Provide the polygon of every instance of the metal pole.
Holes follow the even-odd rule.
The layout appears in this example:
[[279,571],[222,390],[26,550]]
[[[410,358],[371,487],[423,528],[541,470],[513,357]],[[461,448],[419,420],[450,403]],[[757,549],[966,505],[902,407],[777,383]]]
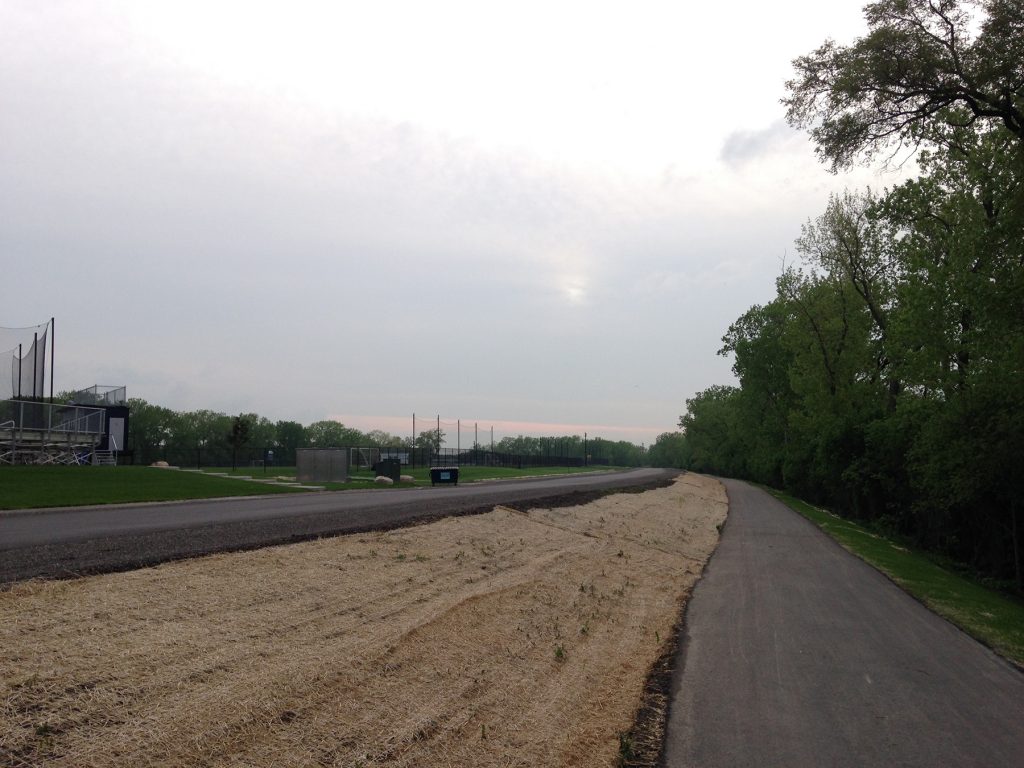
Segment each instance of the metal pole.
[[587,434],[585,431],[584,444],[584,466],[587,466],[588,461],[587,456]]
[[412,419],[412,438],[410,446],[410,449],[412,453],[412,465],[414,469],[416,466],[416,447],[415,443],[416,439],[415,414],[413,412]]
[[33,352],[33,372],[32,395],[33,400],[36,396],[36,390],[38,383],[38,332],[34,332],[34,341],[32,350]]
[[457,454],[461,457],[461,420],[457,418],[457,434],[458,432],[457,441]]
[[54,356],[55,334],[55,318],[51,317],[50,338],[51,364],[50,368],[51,372],[50,401],[54,403]]
[[440,458],[441,442],[440,419],[438,413],[437,418],[437,454],[439,460]]
[[19,400],[22,396],[21,384],[22,380],[22,345],[23,344],[19,343],[18,348],[18,385],[17,390]]

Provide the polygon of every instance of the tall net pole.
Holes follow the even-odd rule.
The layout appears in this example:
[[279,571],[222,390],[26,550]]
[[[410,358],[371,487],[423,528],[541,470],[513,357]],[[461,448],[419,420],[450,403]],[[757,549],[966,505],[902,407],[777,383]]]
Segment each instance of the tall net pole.
[[50,371],[51,375],[50,392],[50,402],[54,403],[54,360],[55,338],[55,318],[51,317],[50,326],[50,344],[51,360]]

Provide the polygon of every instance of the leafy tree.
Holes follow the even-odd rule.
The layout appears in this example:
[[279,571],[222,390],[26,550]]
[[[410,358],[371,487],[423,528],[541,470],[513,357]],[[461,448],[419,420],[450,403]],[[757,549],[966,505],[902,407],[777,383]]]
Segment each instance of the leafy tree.
[[404,447],[408,442],[407,438],[403,438],[386,432],[382,430],[377,429],[367,432],[365,435],[367,445],[378,447]]
[[418,449],[431,451],[433,453],[439,453],[440,449],[444,443],[446,435],[445,431],[436,428],[422,431],[417,437],[414,443],[414,447]]
[[746,476],[745,449],[737,405],[741,390],[729,386],[715,385],[686,400],[687,412],[680,417],[679,424],[690,451],[690,467],[694,470],[739,477]]
[[250,425],[249,444],[259,451],[262,452],[273,447],[276,441],[276,425],[268,419],[255,413],[243,414]]
[[247,416],[240,414],[232,420],[231,430],[227,437],[229,443],[232,449],[232,470],[236,469],[237,465],[237,451],[250,440],[251,422]]
[[790,381],[793,354],[787,342],[793,319],[793,308],[781,297],[765,306],[754,306],[730,326],[724,337],[720,355],[734,354],[733,370],[741,385],[741,397],[737,399],[738,416],[744,422],[748,443],[748,462],[752,478],[762,482],[787,485],[787,469],[790,459],[790,414],[797,404]]
[[506,453],[516,455],[541,455],[541,442],[539,438],[528,436],[518,435],[516,436],[505,436],[496,443],[495,448],[496,452]]
[[798,251],[813,268],[819,270],[833,281],[851,289],[867,311],[872,323],[869,333],[874,369],[870,376],[885,381],[889,395],[889,409],[894,409],[900,389],[899,373],[889,353],[887,338],[899,275],[899,266],[894,256],[895,228],[876,214],[878,200],[869,190],[863,193],[846,192],[831,197],[825,212],[815,220],[804,225],[796,244]]
[[322,420],[310,424],[306,429],[306,439],[311,447],[321,448],[330,447],[350,447],[363,445],[366,443],[365,436],[358,430],[347,427],[340,422],[333,420]]
[[924,174],[892,191],[880,210],[903,234],[895,247],[906,277],[901,287],[900,313],[896,314],[898,341],[912,368],[910,374],[928,390],[941,389],[946,397],[968,385],[969,376],[1009,363],[1020,368],[1024,314],[1021,269],[1024,259],[1024,159],[1002,132],[977,133],[954,130],[957,149],[943,154],[922,153],[920,164]]
[[292,421],[279,421],[275,424],[276,444],[279,455],[277,460],[282,464],[291,465],[295,463],[297,449],[307,445],[306,431],[302,424]]
[[659,435],[648,451],[648,460],[651,465],[657,467],[664,467],[685,468],[689,463],[689,456],[685,436],[680,432],[666,432]]
[[690,467],[778,483],[848,514],[863,517],[991,574],[1013,577],[1023,589],[1021,501],[1024,485],[1024,271],[1024,99],[1024,7],[1019,0],[879,0],[866,8],[871,33],[848,48],[830,42],[796,62],[798,77],[788,84],[790,122],[810,127],[820,155],[837,169],[898,143],[917,146],[920,176],[880,195],[848,192],[832,198],[823,214],[805,224],[797,244],[804,265],[783,271],[770,304],[753,307],[728,328],[721,353],[734,355],[739,388],[710,388],[689,401],[682,422]]
[[171,434],[175,416],[174,412],[164,407],[151,404],[141,398],[130,398],[127,403],[130,415],[129,422],[129,443],[134,454],[144,460],[152,460],[166,443]]
[[613,466],[639,466],[644,463],[646,456],[646,452],[643,447],[624,440],[620,440],[608,445],[608,458]]
[[176,413],[173,422],[172,434],[167,443],[177,453],[193,452],[200,445],[214,450],[231,446],[231,440],[228,436],[232,430],[231,418],[222,413],[204,409]]
[[831,164],[833,171],[850,165],[857,157],[870,157],[894,145],[942,144],[941,126],[958,125],[1000,126],[1024,146],[1024,7],[1019,0],[880,0],[864,7],[869,33],[848,47],[830,40],[811,53],[795,60],[796,77],[786,83],[789,94],[784,100],[791,125],[809,128],[820,157]]

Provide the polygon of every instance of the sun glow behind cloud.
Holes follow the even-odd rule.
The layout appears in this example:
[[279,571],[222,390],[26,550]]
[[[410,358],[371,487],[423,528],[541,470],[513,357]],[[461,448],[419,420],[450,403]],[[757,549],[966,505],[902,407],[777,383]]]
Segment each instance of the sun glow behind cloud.
[[[829,191],[853,183],[824,174],[801,136],[786,131],[778,101],[791,59],[832,35],[848,39],[862,3],[723,4],[695,7],[661,0],[495,4],[463,2],[293,2],[78,0],[74,3],[8,3],[0,30],[0,88],[7,98],[0,119],[0,191],[11,282],[35,287],[8,298],[8,315],[31,323],[44,293],[73,317],[95,311],[79,287],[101,269],[121,315],[159,321],[65,328],[62,374],[71,388],[99,379],[128,382],[132,393],[169,407],[247,411],[309,423],[328,413],[392,413],[418,409],[501,414],[512,424],[539,422],[585,432],[587,422],[672,425],[692,392],[729,379],[728,361],[715,355],[722,331],[751,304],[768,300],[779,263],[804,220],[822,210]],[[454,334],[457,343],[434,344],[422,334],[433,327]],[[206,344],[213,329],[232,344]],[[137,350],[112,361],[111,347]]]
[[569,305],[580,305],[586,302],[587,296],[585,280],[579,276],[568,275],[560,279],[561,289],[566,300]]

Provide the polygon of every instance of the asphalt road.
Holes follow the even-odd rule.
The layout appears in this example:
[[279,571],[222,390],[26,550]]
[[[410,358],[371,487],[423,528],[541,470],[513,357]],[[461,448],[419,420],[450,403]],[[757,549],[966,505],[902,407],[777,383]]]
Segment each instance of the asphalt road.
[[35,577],[59,578],[89,573],[123,570],[190,556],[290,542],[335,534],[393,527],[421,520],[488,509],[494,505],[551,502],[564,503],[602,490],[661,483],[678,474],[672,470],[641,469],[623,472],[585,473],[556,477],[408,489],[282,494],[265,497],[0,512],[0,585]]
[[763,766],[807,767],[984,766],[1024,766],[1024,674],[916,602],[879,573],[840,548],[815,527],[765,493],[740,482],[726,480],[731,510],[719,546],[689,604],[677,661],[664,758],[668,768]]

